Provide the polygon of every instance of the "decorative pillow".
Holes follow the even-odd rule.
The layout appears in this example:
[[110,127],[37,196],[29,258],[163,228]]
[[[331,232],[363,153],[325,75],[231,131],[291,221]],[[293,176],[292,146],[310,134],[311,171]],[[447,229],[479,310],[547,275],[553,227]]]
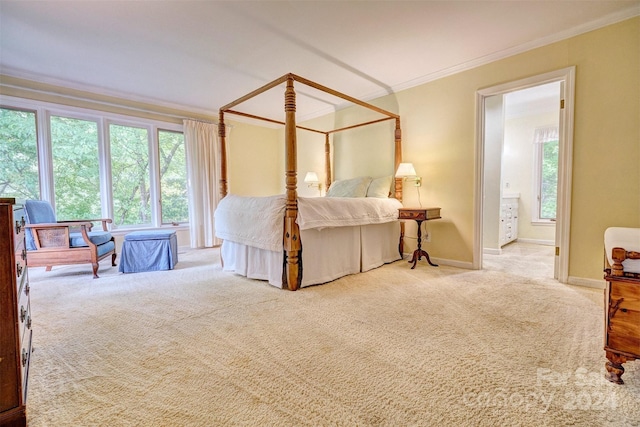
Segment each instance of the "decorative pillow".
[[366,197],[383,198],[388,198],[391,189],[392,177],[391,175],[383,177],[377,178],[372,180],[367,190]]
[[366,197],[368,187],[372,179],[371,177],[359,177],[354,179],[339,180],[332,183],[326,195],[328,197]]

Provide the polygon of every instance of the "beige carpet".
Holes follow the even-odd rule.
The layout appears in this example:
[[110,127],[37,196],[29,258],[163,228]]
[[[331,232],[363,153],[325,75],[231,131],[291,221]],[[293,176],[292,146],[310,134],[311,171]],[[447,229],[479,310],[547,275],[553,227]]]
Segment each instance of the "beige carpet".
[[467,271],[444,266],[433,268],[422,261],[414,271],[403,260],[375,270],[295,292],[282,291],[260,282],[221,272],[217,249],[181,252],[177,270],[121,275],[116,268],[100,267],[101,279],[92,280],[89,266],[62,267],[46,274],[41,268],[30,270],[34,337],[27,413],[31,426],[506,426],[577,425],[584,426],[640,426],[640,362],[626,363],[625,386],[614,385],[604,379],[602,291],[560,285],[547,277],[521,277],[523,265],[511,272],[498,257],[485,257],[487,271]]

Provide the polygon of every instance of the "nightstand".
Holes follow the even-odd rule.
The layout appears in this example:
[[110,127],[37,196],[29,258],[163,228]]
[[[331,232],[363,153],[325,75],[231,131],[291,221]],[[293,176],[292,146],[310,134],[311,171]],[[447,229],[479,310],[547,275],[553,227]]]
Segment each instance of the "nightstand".
[[[414,269],[418,261],[424,256],[429,264],[437,267],[438,265],[431,262],[428,253],[421,248],[422,235],[421,230],[421,222],[436,219],[440,219],[440,208],[434,207],[430,208],[399,208],[399,220],[416,220],[418,228],[417,235],[417,249],[414,251],[413,256],[409,263],[413,263],[412,269]],[[400,256],[403,256],[403,248],[404,228],[402,228],[399,245]]]

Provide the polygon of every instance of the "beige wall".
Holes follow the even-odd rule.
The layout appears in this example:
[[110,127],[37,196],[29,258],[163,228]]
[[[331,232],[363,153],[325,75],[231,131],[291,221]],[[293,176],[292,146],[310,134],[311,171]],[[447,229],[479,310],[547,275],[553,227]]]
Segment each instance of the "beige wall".
[[[302,130],[297,131],[297,138],[298,154],[297,158],[298,172],[298,195],[304,197],[316,197],[321,195],[316,187],[310,187],[303,182],[305,176],[307,172],[316,172],[322,185],[322,195],[326,194],[325,179],[325,136],[319,133]],[[297,124],[321,131],[331,130],[334,122],[334,116],[331,114],[313,120]],[[280,179],[281,193],[284,193],[285,188],[284,161],[284,128],[281,128],[279,134],[279,143],[282,147],[280,152],[283,158],[282,163],[283,166],[280,172]]]
[[225,121],[233,126],[227,138],[227,153],[228,191],[237,195],[254,196],[266,196],[284,193],[283,179],[284,173],[284,167],[282,151],[283,144],[280,139],[277,128],[266,127],[240,122],[229,121],[225,117]]
[[570,272],[570,276],[602,278],[602,236],[605,229],[611,226],[640,227],[640,17],[567,41],[568,60],[577,65],[576,80],[576,109],[574,145],[574,154]]
[[[374,178],[394,174],[394,142],[395,120],[389,120],[380,123],[335,133],[329,136],[331,164],[331,180],[345,179],[361,176],[370,176]],[[320,195],[317,188],[310,188],[302,182],[307,172],[312,171],[316,172],[322,184],[322,195],[326,194],[325,177],[325,135],[300,129],[297,134],[298,154],[297,158],[298,174],[298,195],[305,197],[315,197]],[[336,114],[330,114],[319,118],[298,123],[298,125],[321,131],[328,131],[360,123],[366,119],[362,118],[379,119],[380,115],[373,115],[367,111],[363,111],[362,107],[356,108],[348,108]],[[280,130],[279,139],[284,145],[284,131]],[[281,172],[282,178],[282,187],[284,190],[284,172]]]
[[[632,19],[391,95],[402,117],[404,158],[413,162],[419,174],[423,176],[422,199],[424,204],[441,206],[443,220],[428,222],[433,235],[426,248],[434,257],[471,263],[473,255],[473,235],[475,142],[475,95],[480,89],[571,66],[576,66],[574,149],[569,269],[570,278],[602,279],[603,233],[608,226],[640,227],[640,17]],[[413,206],[417,200],[408,193],[404,204]]]

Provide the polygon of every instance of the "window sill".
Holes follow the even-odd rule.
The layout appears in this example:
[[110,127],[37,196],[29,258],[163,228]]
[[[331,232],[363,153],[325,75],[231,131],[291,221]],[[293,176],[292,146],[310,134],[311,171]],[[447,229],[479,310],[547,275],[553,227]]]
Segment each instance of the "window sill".
[[539,220],[535,221],[531,221],[531,225],[536,226],[554,226],[556,225],[556,221],[546,220]]

